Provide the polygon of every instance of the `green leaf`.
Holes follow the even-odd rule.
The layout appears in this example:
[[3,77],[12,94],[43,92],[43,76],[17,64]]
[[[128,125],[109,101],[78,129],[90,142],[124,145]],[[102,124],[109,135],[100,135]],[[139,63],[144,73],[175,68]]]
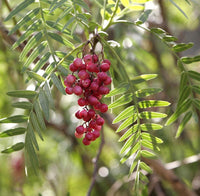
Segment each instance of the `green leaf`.
[[141,172],[139,172],[139,178],[140,182],[142,182],[146,184],[149,183],[149,180],[147,176]]
[[116,100],[108,106],[109,109],[121,106],[122,105],[124,105],[131,102],[133,99],[133,95],[131,94],[126,94],[120,97],[120,98]]
[[137,115],[135,114],[132,116],[131,116],[127,119],[120,125],[116,131],[117,132],[119,132],[126,128],[130,125],[136,121],[137,117]]
[[36,113],[36,115],[39,125],[40,126],[42,130],[46,130],[46,126],[44,120],[42,112],[38,101],[35,101],[34,104],[34,109]]
[[61,0],[56,2],[54,7],[50,8],[50,13],[51,13],[55,10],[63,5],[66,1],[67,0]]
[[155,144],[159,144],[163,143],[163,140],[159,138],[154,136],[151,134],[146,132],[142,132],[142,136],[141,136],[143,140],[145,140],[150,141],[150,142]]
[[160,150],[157,146],[157,144],[147,141],[149,140],[144,140],[143,138],[142,142],[142,146],[147,148],[153,151],[160,151]]
[[123,141],[133,134],[138,131],[139,126],[140,125],[136,124],[129,129],[119,138],[118,142],[122,142]]
[[46,82],[44,86],[45,93],[47,96],[50,108],[55,109],[54,102],[54,100],[52,96],[50,88],[47,82]]
[[162,91],[162,89],[156,88],[150,88],[146,89],[141,89],[135,92],[135,95],[139,98],[140,98],[152,95]]
[[189,64],[200,61],[200,54],[199,56],[191,57],[182,57],[181,60],[183,63],[188,64]]
[[30,5],[36,1],[34,0],[26,0],[22,2],[23,3],[18,4],[18,6],[13,9],[5,19],[4,21],[7,21],[13,17],[21,11],[23,10]]
[[196,93],[200,94],[200,87],[195,85],[192,86],[192,91],[194,91]]
[[41,20],[36,20],[32,25],[28,27],[24,33],[25,34],[22,34],[18,40],[13,44],[12,49],[15,49],[16,48],[23,42],[27,39],[28,39],[31,34],[37,31],[40,25],[42,24]]
[[187,123],[191,118],[192,116],[192,112],[190,111],[186,113],[178,128],[177,132],[175,137],[178,138],[181,134],[184,128]]
[[109,91],[111,92],[104,97],[109,97],[117,95],[122,94],[128,91],[130,86],[129,84],[125,83],[124,83],[120,85],[116,88],[111,91]]
[[11,30],[8,35],[10,35],[14,33],[20,28],[24,25],[26,24],[34,18],[39,12],[40,8],[36,8],[32,10],[25,15],[25,17],[24,17],[18,22],[17,23]]
[[191,88],[187,85],[185,86],[184,87],[181,91],[180,93],[178,102],[177,107],[181,104],[190,96],[191,92]]
[[69,41],[70,40],[65,39],[58,34],[54,33],[48,32],[48,35],[53,39],[61,43],[62,44],[71,48],[74,48],[73,44]]
[[176,121],[179,116],[183,113],[187,111],[189,109],[192,102],[192,100],[190,99],[185,100],[182,104],[180,104],[176,110],[172,115],[167,121],[165,125],[167,126],[171,124],[175,121]]
[[148,18],[152,11],[153,10],[145,10],[142,14],[139,19],[136,23],[138,26],[138,24],[142,24],[147,21]]
[[49,102],[44,90],[41,89],[39,93],[39,101],[45,117],[48,122],[49,120]]
[[173,51],[177,52],[181,52],[186,50],[192,47],[193,47],[194,44],[191,42],[187,44],[183,43],[176,44],[172,47]]
[[151,123],[143,123],[145,124],[141,124],[140,126],[143,131],[144,131],[159,130],[163,128],[163,126],[159,124]]
[[142,169],[148,172],[148,173],[152,173],[152,169],[145,163],[144,162],[140,162],[140,166],[139,164],[140,168],[141,169]]
[[26,71],[26,70],[33,61],[43,52],[47,45],[47,41],[42,42],[37,48],[35,48],[27,59],[24,65],[23,64],[22,72]]
[[34,112],[31,112],[30,116],[30,120],[33,126],[35,131],[37,131],[38,134],[41,140],[44,140],[42,136],[42,131],[36,116]]
[[199,73],[195,71],[190,71],[192,70],[188,71],[188,73],[189,77],[195,80],[200,81],[200,73]]
[[[29,121],[27,128],[27,136],[28,134],[31,139],[31,141],[34,145],[35,147],[39,152],[39,148],[36,138],[33,127],[32,123]],[[26,144],[26,139],[25,142]]]
[[193,99],[192,101],[194,106],[199,110],[200,110],[200,100],[198,99]]
[[12,107],[24,109],[32,109],[32,103],[25,101],[21,101],[23,102],[17,102],[12,104]]
[[[139,150],[141,146],[139,142],[138,142],[136,143],[135,143],[133,147],[127,152],[123,158],[121,158],[120,163],[122,163],[122,164],[131,156]],[[139,137],[139,132],[138,134],[135,135]],[[136,154],[135,158],[137,156]]]
[[24,143],[23,142],[19,142],[19,143],[12,145],[14,146],[9,147],[6,149],[0,152],[3,153],[11,153],[17,151],[18,151],[24,148]]
[[58,78],[55,73],[52,73],[51,76],[51,78],[54,84],[62,94],[66,95],[65,89],[64,88],[61,82]]
[[37,83],[41,83],[47,80],[44,79],[46,78],[44,78],[38,74],[34,72],[30,71],[25,72],[29,75],[28,76],[36,80],[37,81],[39,82]]
[[33,69],[33,72],[36,72],[40,69],[46,64],[49,59],[51,55],[50,51],[49,53],[48,51],[46,54],[41,57],[41,58],[37,63]]
[[147,111],[143,111],[145,112],[141,112],[139,115],[141,119],[145,119],[160,118],[165,118],[167,115],[163,113],[155,112]]
[[151,28],[151,30],[150,28],[151,32],[158,34],[163,34],[167,32],[160,28]]
[[26,131],[26,129],[22,127],[17,127],[19,128],[15,128],[7,130],[3,132],[0,132],[0,138],[4,137],[8,137],[18,135],[24,134]]
[[28,175],[33,171],[35,175],[36,173],[37,175],[37,169],[39,166],[38,158],[35,151],[34,147],[32,143],[32,138],[33,140],[31,133],[32,132],[27,132],[25,139],[25,157]]
[[57,68],[57,69],[63,76],[67,76],[69,74],[67,69],[63,66],[61,65],[60,64]]
[[146,158],[155,158],[156,156],[154,153],[146,150],[142,150],[141,153],[142,156]]
[[[58,24],[59,21],[61,20],[72,11],[73,7],[72,6],[67,8],[62,12],[61,13],[55,23],[55,25]],[[63,28],[60,28],[60,32],[61,30]],[[49,22],[49,21],[48,20],[48,22]]]
[[39,32],[37,34],[31,37],[31,38],[25,46],[19,57],[20,61],[23,61],[26,56],[30,50],[36,46],[41,39],[42,38],[42,34],[43,33]]
[[124,152],[136,142],[139,137],[139,134],[135,133],[137,134],[132,135],[125,143],[121,149],[120,154],[124,153]]
[[50,27],[57,30],[57,31],[61,32],[62,30],[62,34],[63,33],[66,35],[68,36],[66,37],[73,38],[70,34],[70,31],[66,29],[64,30],[61,29],[63,29],[63,25],[58,23],[55,23],[51,21],[46,21],[46,24]]
[[[140,155],[139,150],[136,154],[134,159],[132,163],[129,171],[129,175],[132,174],[132,173],[136,167],[140,162]],[[136,172],[138,172],[137,170]],[[136,175],[137,175],[137,174],[136,173]]]
[[185,71],[181,73],[180,87],[180,91],[182,91],[185,86],[188,85],[188,78],[187,71],[186,73]]
[[145,75],[141,75],[133,78],[131,81],[133,84],[138,84],[149,80],[153,79],[157,77],[157,74],[143,74]]
[[12,116],[0,119],[0,123],[19,123],[26,122],[28,119],[28,117],[23,115],[14,115],[16,116]]
[[74,16],[70,18],[64,26],[61,31],[62,32],[72,23],[73,23],[76,18]]
[[114,119],[112,123],[114,124],[119,122],[131,116],[133,116],[133,115],[135,111],[135,106],[131,106],[127,108],[123,111]]
[[138,104],[139,107],[145,109],[143,108],[158,107],[165,107],[170,105],[170,103],[166,101],[156,100],[143,100],[145,101],[140,101]]
[[171,42],[177,41],[177,38],[173,36],[169,35],[167,35],[162,38],[164,41]]
[[7,94],[8,96],[22,98],[33,99],[37,94],[37,92],[28,90],[20,91],[22,90],[15,90],[17,91],[13,91],[7,92]]
[[89,11],[90,11],[90,9],[86,3],[84,1],[80,0],[76,0],[75,2],[74,0],[74,3],[86,10]]

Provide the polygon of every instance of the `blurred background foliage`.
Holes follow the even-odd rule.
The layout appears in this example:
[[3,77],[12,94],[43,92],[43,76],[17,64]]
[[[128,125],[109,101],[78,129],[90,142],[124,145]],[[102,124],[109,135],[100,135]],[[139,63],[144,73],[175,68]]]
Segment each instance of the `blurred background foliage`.
[[[36,196],[66,196],[70,195],[75,196],[85,196],[90,184],[93,168],[93,160],[96,155],[99,145],[100,139],[88,146],[83,146],[81,141],[74,138],[74,130],[78,123],[74,117],[74,113],[78,107],[76,103],[77,98],[72,96],[62,96],[55,88],[54,91],[56,110],[51,112],[51,123],[47,124],[47,129],[44,135],[45,140],[39,143],[40,148],[39,155],[40,169],[38,177],[25,178],[23,151],[17,152],[10,155],[0,155],[0,196],[17,196],[21,195]],[[143,30],[133,25],[121,24],[117,24],[112,26],[108,31],[109,39],[117,41],[121,47],[116,46],[115,49],[127,67],[128,74],[132,77],[142,74],[154,73],[158,74],[158,78],[147,83],[150,86],[163,88],[163,91],[157,95],[156,99],[163,99],[171,102],[174,109],[177,101],[180,73],[173,55],[168,48],[163,43],[150,33]],[[172,4],[168,1],[157,0],[146,3],[145,9],[153,9],[148,20],[144,25],[151,27],[161,27],[171,34],[177,37],[179,42],[194,42],[194,47],[179,55],[194,55],[199,54],[200,48],[200,14],[199,10],[200,6],[200,1],[190,1],[190,5],[185,1],[176,1],[177,3],[187,15],[188,19]],[[99,167],[97,180],[92,195],[97,196],[108,195],[125,196],[134,195],[131,188],[133,182],[127,182],[127,176],[129,168],[128,163],[121,165],[119,162],[120,158],[119,153],[122,144],[117,142],[119,136],[114,133],[112,129],[105,125],[104,128],[104,136],[105,142],[99,162]],[[19,109],[13,109],[11,105],[13,101],[6,95],[6,91],[18,89],[27,89],[31,88],[31,82],[25,84],[25,76],[20,73],[21,64],[18,60],[19,52],[11,50],[11,46],[6,43],[2,37],[0,37],[0,118],[8,116],[14,112],[19,114],[23,111]],[[193,118],[186,127],[182,135],[179,139],[175,139],[175,132],[180,121],[155,133],[156,135],[164,140],[164,144],[160,145],[161,150],[158,155],[161,160],[166,163],[182,159],[199,153],[200,145],[200,129],[198,119]],[[181,166],[175,169],[175,173],[188,185],[199,193],[200,189],[200,167],[199,162]],[[151,174],[148,188],[152,188],[149,195],[158,195],[154,185],[156,180],[165,195],[175,195],[170,186],[154,175]],[[100,16],[101,10],[97,5],[104,1],[86,0],[90,8],[95,21],[100,21]],[[0,151],[15,142],[23,140],[22,135],[5,140],[0,138]],[[0,4],[0,19],[2,23],[9,12],[6,1],[2,0]],[[127,18],[134,22],[142,12],[137,11],[133,11],[126,15],[123,19]],[[77,26],[73,34],[81,40],[83,35],[81,26]],[[110,51],[106,49],[105,53],[114,65],[118,63],[116,59],[112,57]],[[199,63],[194,63],[190,65],[190,69],[200,71],[200,67]],[[120,107],[112,111],[113,115],[120,113]],[[18,1],[10,1],[10,6],[15,7]],[[1,131],[9,128],[4,125],[0,125]],[[54,47],[64,51],[66,48],[60,49],[58,43]],[[110,99],[106,98],[105,102],[109,103]],[[116,75],[114,83],[118,83]],[[51,20],[51,14],[47,20]],[[167,112],[171,114],[172,110]]]

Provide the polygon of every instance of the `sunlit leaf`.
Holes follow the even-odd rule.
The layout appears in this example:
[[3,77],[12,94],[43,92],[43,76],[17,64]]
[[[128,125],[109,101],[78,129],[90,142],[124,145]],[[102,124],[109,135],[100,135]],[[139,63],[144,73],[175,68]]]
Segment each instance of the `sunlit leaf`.
[[163,29],[159,28],[151,28],[151,30],[150,28],[151,32],[158,34],[162,34],[166,33]]
[[167,35],[162,38],[164,41],[171,42],[177,41],[177,38],[173,36],[169,35]]
[[134,123],[136,121],[137,117],[137,115],[135,114],[132,116],[131,116],[127,119],[120,125],[116,131],[117,132],[119,132],[126,128],[130,125]]
[[188,64],[189,64],[200,61],[200,54],[199,56],[191,57],[182,57],[181,60],[183,63]]
[[189,77],[190,77],[195,80],[200,81],[200,73],[195,71],[190,70],[189,72],[188,70],[188,73]]
[[113,108],[118,107],[122,105],[124,105],[131,102],[133,99],[133,95],[131,94],[126,94],[122,96],[118,99],[112,103],[108,106],[110,109]]
[[155,112],[147,111],[143,111],[145,112],[141,112],[139,115],[141,119],[146,119],[161,118],[165,118],[167,115],[163,113]]
[[170,105],[170,103],[166,101],[156,100],[143,100],[145,101],[140,101],[138,104],[139,107],[142,108],[159,107],[165,107]]
[[117,123],[131,116],[133,116],[133,115],[135,111],[135,107],[133,106],[129,106],[131,107],[128,107],[123,111],[114,119],[112,123]]
[[153,143],[143,139],[141,143],[143,147],[147,148],[153,151],[160,151],[159,147],[157,147],[157,144]]
[[140,162],[140,168],[148,172],[148,173],[152,173],[152,169],[145,163],[144,162]]
[[157,77],[157,74],[146,74],[142,75],[132,78],[131,82],[134,84],[138,84],[149,80],[153,79]]
[[142,156],[146,158],[155,158],[156,156],[154,153],[146,150],[142,150],[141,153]]
[[139,89],[139,90],[135,92],[135,95],[139,98],[140,98],[152,95],[162,91],[162,89],[156,88],[148,88],[146,89]]
[[184,43],[175,44],[172,48],[175,52],[181,52],[186,50],[192,47],[193,47],[194,44],[191,42],[186,44]]
[[128,91],[129,87],[130,87],[129,84],[125,83],[124,83],[120,85],[111,91],[110,90],[109,94],[108,94],[104,97],[110,97],[115,95],[122,94]]
[[163,140],[159,138],[154,136],[151,134],[146,132],[142,132],[142,139],[144,139],[151,142],[155,144],[159,144],[163,143]]
[[141,124],[140,126],[143,131],[144,131],[159,130],[163,128],[163,126],[159,124],[151,123],[143,123],[145,124]]

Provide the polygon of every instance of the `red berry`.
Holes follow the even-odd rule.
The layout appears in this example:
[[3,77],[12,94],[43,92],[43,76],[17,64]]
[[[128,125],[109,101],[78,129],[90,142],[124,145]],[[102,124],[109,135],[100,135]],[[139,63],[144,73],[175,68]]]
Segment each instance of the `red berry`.
[[109,89],[109,88],[103,85],[99,87],[98,92],[99,94],[104,95],[108,94],[110,90]]
[[92,119],[95,115],[95,111],[93,109],[89,109],[88,112],[88,117],[89,115]]
[[86,65],[84,63],[79,67],[79,71],[82,70],[86,70]]
[[87,64],[91,62],[92,62],[92,55],[88,54],[83,57],[85,63]]
[[92,95],[91,94],[88,98],[88,100],[89,104],[94,105],[95,105],[99,103],[98,99],[96,97]]
[[97,125],[95,120],[91,120],[89,124],[89,128],[90,127],[94,129],[95,129]]
[[65,92],[70,95],[73,94],[73,88],[71,87],[66,87]]
[[111,77],[107,76],[106,80],[102,83],[104,83],[104,85],[108,85],[111,84],[112,80]]
[[93,134],[91,132],[87,132],[89,133],[86,133],[85,138],[89,141],[91,141],[93,138]]
[[106,72],[110,69],[110,65],[107,63],[102,63],[100,67],[101,71]]
[[93,72],[98,73],[99,71],[98,66],[97,68],[97,64],[93,63],[88,63],[86,67],[86,68],[89,72]]
[[80,112],[79,114],[81,118],[83,118],[87,117],[87,111],[85,109],[81,111]]
[[95,130],[97,131],[101,131],[102,126],[98,126],[100,125],[96,126]]
[[91,118],[87,113],[87,116],[84,116],[83,119],[84,121],[88,122],[92,119]]
[[95,139],[99,137],[100,136],[100,132],[96,130],[95,130],[91,133],[94,135],[92,136],[96,138]]
[[90,86],[90,89],[94,91],[97,91],[99,87],[99,84],[98,83],[93,81]]
[[100,81],[105,81],[107,78],[107,74],[104,72],[99,72],[97,75]]
[[102,117],[98,117],[96,120],[96,124],[102,126],[104,123],[104,119]]
[[64,83],[71,84],[71,85],[75,83],[76,79],[77,78],[73,75],[68,75],[65,79]]
[[107,64],[111,65],[111,63],[108,59],[104,59],[103,62],[103,63],[107,63]]
[[79,98],[78,101],[78,105],[81,106],[85,106],[86,104],[86,100],[83,98]]
[[71,63],[69,67],[69,69],[73,72],[77,71],[78,69],[76,66],[75,67],[73,63]]
[[82,64],[82,59],[80,58],[76,58],[73,62],[74,66],[79,68],[80,67],[81,67],[83,63]]
[[84,127],[81,125],[76,128],[76,132],[79,134],[83,134],[84,132]]
[[87,127],[87,132],[92,132],[93,129],[91,127]]
[[95,54],[93,54],[92,57],[92,61],[95,63],[99,62],[98,61],[98,56]]
[[76,118],[81,119],[82,117],[80,115],[80,111],[78,110],[75,114]]
[[99,101],[99,103],[93,106],[95,110],[100,110],[101,103]]
[[90,141],[85,138],[84,137],[82,141],[84,145],[89,145],[90,143]]
[[100,109],[101,112],[103,113],[107,112],[108,108],[109,107],[105,104],[101,104]]
[[83,136],[83,134],[78,134],[75,130],[75,137],[78,138],[82,138]]
[[88,88],[90,86],[91,82],[91,80],[90,79],[86,79],[81,81],[82,85],[84,88]]
[[73,88],[73,93],[77,95],[81,95],[83,91],[81,87],[77,85],[74,87]]
[[86,71],[85,70],[81,70],[78,74],[79,78],[83,80],[87,79],[88,77],[89,79],[89,73]]

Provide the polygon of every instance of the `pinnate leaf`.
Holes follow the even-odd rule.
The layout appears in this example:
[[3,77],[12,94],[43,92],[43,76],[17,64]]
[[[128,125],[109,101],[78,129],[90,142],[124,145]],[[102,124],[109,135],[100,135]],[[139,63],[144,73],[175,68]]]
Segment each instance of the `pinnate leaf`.
[[163,128],[163,126],[159,124],[153,123],[143,123],[145,124],[141,124],[140,126],[143,131],[144,131],[159,130]]
[[129,84],[125,83],[122,84],[116,88],[109,92],[110,93],[105,96],[106,97],[110,97],[116,95],[122,94],[128,91],[129,87],[130,87]]
[[25,91],[21,90],[23,91],[19,90],[15,90],[17,91],[13,91],[7,92],[7,94],[8,96],[22,98],[33,99],[37,94],[37,92],[28,90],[23,90]]
[[28,119],[28,117],[23,115],[14,115],[16,116],[5,117],[7,118],[0,119],[0,123],[19,123],[26,122]]
[[140,98],[152,95],[162,91],[162,89],[156,88],[150,88],[146,89],[141,89],[135,92],[135,95],[139,98]]
[[140,101],[138,104],[139,107],[142,108],[159,107],[165,107],[170,105],[170,103],[166,101],[156,100],[143,100],[145,101]]
[[24,143],[23,142],[19,142],[19,143],[12,145],[14,146],[9,147],[6,149],[0,152],[3,153],[11,153],[17,151],[18,151],[24,148]]
[[163,113],[155,112],[147,111],[143,111],[145,112],[141,112],[139,115],[141,119],[145,119],[160,118],[165,118],[167,115]]
[[0,133],[0,138],[4,137],[8,137],[18,135],[24,134],[26,131],[27,130],[23,127],[20,127],[16,128],[10,129]]

